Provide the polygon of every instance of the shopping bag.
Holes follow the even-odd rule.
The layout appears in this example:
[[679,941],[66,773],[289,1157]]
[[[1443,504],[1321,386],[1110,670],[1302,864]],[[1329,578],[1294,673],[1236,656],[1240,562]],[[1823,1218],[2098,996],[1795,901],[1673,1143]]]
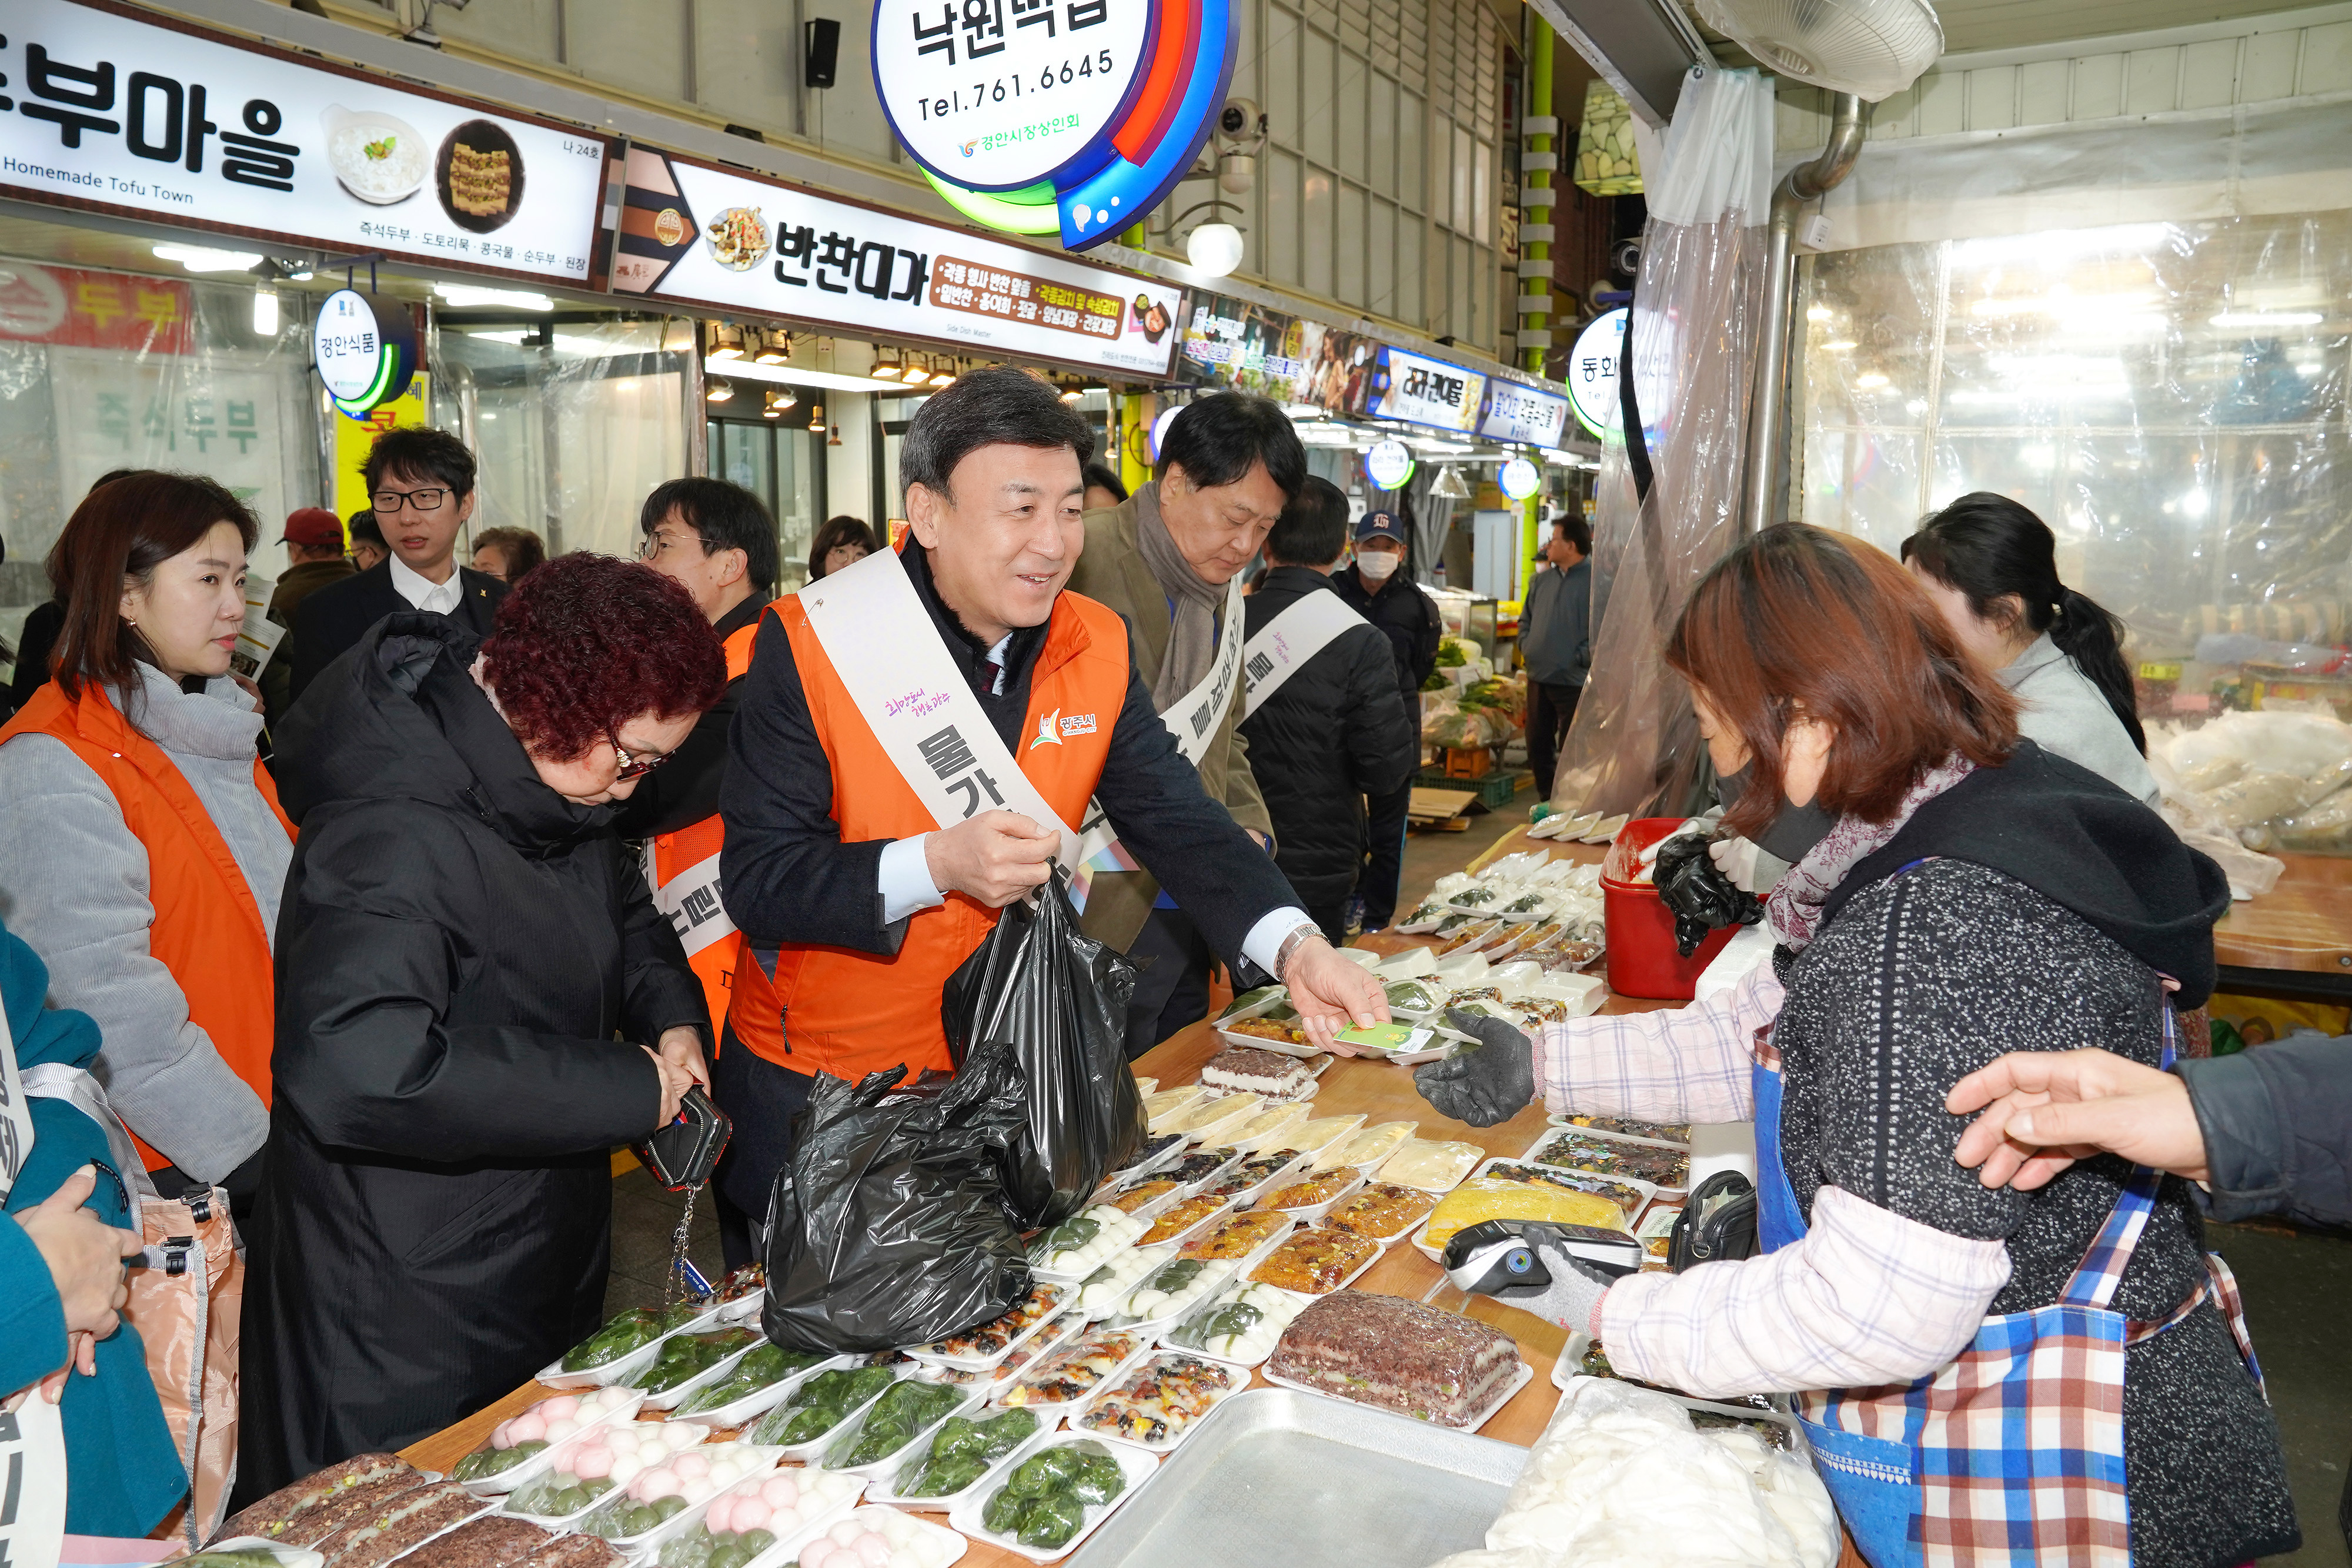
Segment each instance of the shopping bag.
[[1125,1054],[1126,1011],[1135,986],[1136,967],[1122,955],[1083,935],[1058,866],[1034,897],[1006,906],[990,935],[949,980],[942,996],[942,1020],[952,1058],[964,1064],[982,1041],[1009,1043],[1024,1084],[1027,1111],[1025,1133],[1010,1152],[1003,1181],[1016,1218],[1024,1228],[1053,1225],[1076,1212],[1110,1171],[1123,1164],[1145,1136],[1146,1119]]
[[142,1335],[148,1369],[191,1484],[191,1495],[172,1523],[192,1550],[209,1538],[221,1521],[236,1477],[240,1322],[247,1264],[237,1247],[225,1188],[192,1187],[176,1199],[144,1194],[137,1201],[146,1251],[127,1272],[128,1300],[121,1316]]
[[929,1072],[903,1088],[904,1066],[872,1074],[857,1084],[824,1074],[815,1078],[807,1105],[793,1120],[793,1150],[772,1191],[765,1253],[767,1286],[761,1324],[770,1340],[787,1349],[824,1354],[887,1350],[937,1340],[1000,1317],[1031,1288],[1027,1260],[1001,1184],[1005,1154],[1025,1123],[1020,1075],[1006,1047],[977,1051],[955,1076]]

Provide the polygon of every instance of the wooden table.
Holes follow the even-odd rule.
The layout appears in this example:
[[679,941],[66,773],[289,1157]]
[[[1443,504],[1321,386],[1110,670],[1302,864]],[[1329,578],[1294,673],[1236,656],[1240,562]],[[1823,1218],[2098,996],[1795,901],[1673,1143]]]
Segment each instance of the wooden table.
[[[1565,1330],[1488,1297],[1468,1297],[1445,1282],[1442,1270],[1400,1240],[1352,1288],[1435,1303],[1494,1324],[1512,1336],[1535,1376],[1483,1429],[1483,1435],[1524,1446],[1532,1444],[1549,1423],[1559,1396],[1550,1374],[1566,1340]],[[1419,1122],[1422,1136],[1471,1142],[1496,1155],[1517,1155],[1540,1134],[1546,1117],[1540,1103],[1496,1127],[1475,1128],[1439,1116],[1415,1091],[1411,1071],[1384,1062],[1341,1057],[1324,1073],[1314,1102],[1318,1115],[1364,1113],[1370,1122],[1408,1119]],[[444,1470],[485,1441],[492,1426],[555,1391],[532,1382],[471,1416],[403,1450],[403,1456],[421,1468]],[[1168,1085],[1189,1083],[1222,1044],[1205,1022],[1182,1030],[1136,1062],[1135,1071]],[[975,1540],[962,1562],[966,1568],[1029,1568],[1025,1559]],[[1646,1011],[1675,1004],[1612,997],[1601,1010],[1607,1013]],[[1516,827],[1497,839],[1473,864],[1481,865],[1515,846],[1523,835]],[[1378,933],[1362,945],[1386,953],[1416,945],[1416,939]],[[1600,857],[1597,848],[1549,846],[1579,859]],[[1849,1542],[1839,1568],[1865,1568]],[[1267,1386],[1262,1376],[1253,1376],[1254,1386]]]
[[2272,892],[2232,906],[2215,929],[2216,957],[2221,967],[2221,991],[2342,1004],[2352,1003],[2352,857],[2289,852],[2281,855],[2286,869]]

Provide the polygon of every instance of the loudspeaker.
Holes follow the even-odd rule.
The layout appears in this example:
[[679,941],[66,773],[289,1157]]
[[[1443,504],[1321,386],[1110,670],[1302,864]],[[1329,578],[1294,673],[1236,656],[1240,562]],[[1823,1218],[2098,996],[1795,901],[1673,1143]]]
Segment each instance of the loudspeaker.
[[829,89],[835,85],[842,24],[834,19],[815,19],[805,24],[804,86],[813,89]]

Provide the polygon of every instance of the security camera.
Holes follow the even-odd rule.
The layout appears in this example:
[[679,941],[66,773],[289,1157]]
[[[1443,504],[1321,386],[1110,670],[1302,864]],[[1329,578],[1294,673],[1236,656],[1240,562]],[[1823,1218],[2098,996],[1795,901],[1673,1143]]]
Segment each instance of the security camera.
[[1637,239],[1627,239],[1617,242],[1610,249],[1610,264],[1612,271],[1624,277],[1636,277],[1638,274],[1642,252],[1642,243]]
[[1220,110],[1215,133],[1221,142],[1236,145],[1256,141],[1264,138],[1267,131],[1267,116],[1253,100],[1230,97]]

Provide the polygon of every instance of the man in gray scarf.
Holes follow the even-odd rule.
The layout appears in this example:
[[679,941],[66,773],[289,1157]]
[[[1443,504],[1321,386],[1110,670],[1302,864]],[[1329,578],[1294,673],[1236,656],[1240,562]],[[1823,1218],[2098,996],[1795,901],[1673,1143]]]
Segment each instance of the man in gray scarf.
[[[1119,612],[1130,622],[1155,706],[1165,716],[1212,673],[1225,629],[1220,623],[1230,581],[1246,567],[1307,473],[1304,448],[1280,405],[1262,397],[1227,392],[1194,401],[1171,422],[1153,479],[1117,508],[1087,513],[1087,542],[1069,587]],[[1129,1009],[1129,1051],[1135,1056],[1206,1013],[1210,948],[1147,872],[1097,873],[1082,923],[1087,934],[1139,959],[1148,958]],[[1238,679],[1197,763],[1204,789],[1271,851],[1273,829],[1237,727],[1244,710],[1243,683]]]

